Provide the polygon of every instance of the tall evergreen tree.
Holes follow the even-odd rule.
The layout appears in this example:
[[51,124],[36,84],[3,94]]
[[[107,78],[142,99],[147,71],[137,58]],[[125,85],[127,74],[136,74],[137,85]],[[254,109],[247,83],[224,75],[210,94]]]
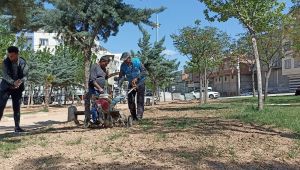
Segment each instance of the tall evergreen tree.
[[2,64],[3,60],[7,53],[7,48],[13,44],[15,40],[15,36],[14,35],[10,33],[8,26],[5,22],[5,20],[1,19],[0,20],[0,74],[2,77]]
[[143,36],[139,41],[138,45],[140,49],[137,53],[137,55],[142,61],[147,71],[147,79],[148,83],[147,84],[149,89],[149,84],[152,91],[154,94],[153,93],[153,97],[152,101],[154,105],[154,97],[156,93],[157,88],[162,86],[173,77],[174,77],[175,72],[178,68],[179,64],[176,60],[167,60],[162,52],[166,49],[163,45],[165,40],[164,38],[159,41],[154,43],[155,44],[150,43],[150,35],[147,31],[140,27],[141,33],[142,31]]
[[43,5],[40,0],[0,0],[0,15],[5,16],[3,17],[9,21],[10,27],[10,31],[16,32],[22,30],[26,28],[29,28],[30,22],[29,23],[30,18],[34,16],[36,11],[36,10],[43,9]]

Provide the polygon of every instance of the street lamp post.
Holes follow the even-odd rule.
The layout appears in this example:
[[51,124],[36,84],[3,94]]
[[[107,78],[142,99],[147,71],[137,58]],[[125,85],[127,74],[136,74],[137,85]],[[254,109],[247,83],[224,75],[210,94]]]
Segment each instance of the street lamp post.
[[[158,14],[156,14],[156,21],[155,25],[156,33],[156,44],[158,41],[158,31],[159,27]],[[159,86],[157,90],[158,92],[158,99],[160,102],[160,88]]]

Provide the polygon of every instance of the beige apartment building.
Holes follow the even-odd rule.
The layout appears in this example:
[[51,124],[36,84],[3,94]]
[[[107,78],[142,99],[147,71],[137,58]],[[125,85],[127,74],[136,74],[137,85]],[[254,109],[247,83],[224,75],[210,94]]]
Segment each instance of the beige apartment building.
[[295,92],[295,91],[300,85],[300,54],[295,52],[291,49],[291,44],[290,42],[286,42],[284,46],[284,52],[285,56],[282,60],[282,74],[288,76],[289,80],[289,88],[290,92]]

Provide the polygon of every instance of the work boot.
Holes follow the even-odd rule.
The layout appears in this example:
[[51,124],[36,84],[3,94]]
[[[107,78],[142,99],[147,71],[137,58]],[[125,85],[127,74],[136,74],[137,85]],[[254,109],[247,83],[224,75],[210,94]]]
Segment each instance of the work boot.
[[84,121],[84,128],[91,128],[92,122],[91,122],[89,117],[87,118],[85,118]]
[[25,130],[19,127],[15,127],[15,133],[20,133],[27,132]]

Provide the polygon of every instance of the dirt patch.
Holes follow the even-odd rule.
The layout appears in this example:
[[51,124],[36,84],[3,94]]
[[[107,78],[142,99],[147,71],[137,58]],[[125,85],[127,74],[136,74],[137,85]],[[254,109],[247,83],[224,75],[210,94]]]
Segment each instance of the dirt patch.
[[[227,120],[219,117],[220,112],[226,112],[226,108],[219,107],[213,108],[206,107],[202,108],[197,107],[198,103],[188,103],[182,104],[177,103],[165,104],[166,103],[153,107],[147,107],[145,113],[145,119],[129,129],[123,128],[99,129],[87,129],[75,126],[73,122],[53,125],[34,131],[24,136],[18,136],[4,135],[0,136],[1,140],[16,139],[20,139],[22,144],[19,148],[11,152],[9,157],[0,157],[1,164],[0,169],[300,169],[300,144],[293,133],[273,129],[244,123],[234,120]],[[128,115],[128,111],[124,107],[120,109]]]

